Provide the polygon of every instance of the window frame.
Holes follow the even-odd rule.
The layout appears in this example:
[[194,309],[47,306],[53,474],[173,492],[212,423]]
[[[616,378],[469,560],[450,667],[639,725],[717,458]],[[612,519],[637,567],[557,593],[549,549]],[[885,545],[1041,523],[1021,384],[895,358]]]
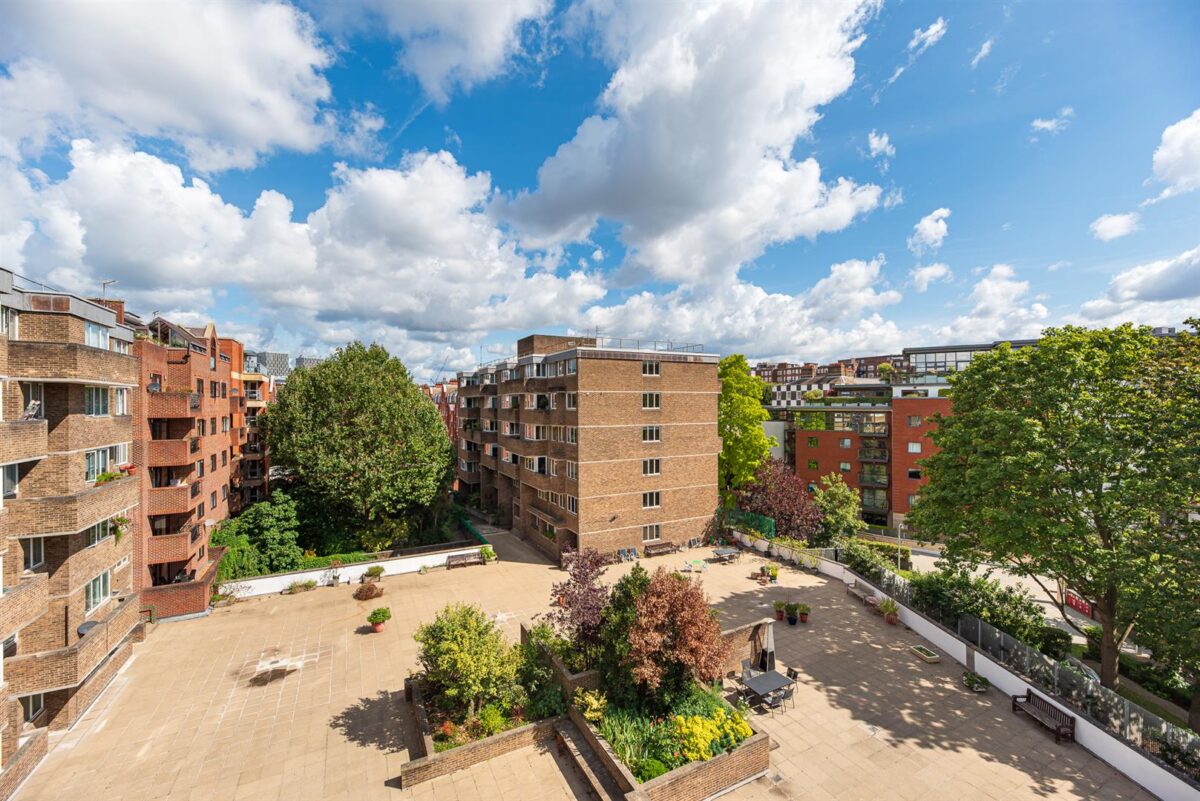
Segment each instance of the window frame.
[[907,443],[907,453],[912,454],[922,454],[922,443],[918,442],[911,441]]
[[657,509],[662,507],[661,491],[656,490],[642,492],[642,509]]
[[[661,539],[661,524],[657,523],[652,524],[646,524],[642,526],[642,543],[660,541]],[[653,536],[647,538],[647,534],[653,534]]]
[[85,617],[90,615],[105,604],[111,597],[111,570],[104,570],[85,585]]
[[642,443],[657,443],[662,441],[661,425],[644,425],[642,428]]
[[647,410],[660,411],[662,407],[662,394],[659,392],[642,392],[642,409]]
[[[32,572],[37,568],[45,564],[45,537],[40,536],[36,537],[21,538],[22,547],[23,567],[23,572]],[[31,556],[35,551],[41,555],[36,561],[31,561]],[[24,547],[26,543],[30,544],[28,548]]]
[[661,457],[642,458],[642,475],[645,477],[661,475]]

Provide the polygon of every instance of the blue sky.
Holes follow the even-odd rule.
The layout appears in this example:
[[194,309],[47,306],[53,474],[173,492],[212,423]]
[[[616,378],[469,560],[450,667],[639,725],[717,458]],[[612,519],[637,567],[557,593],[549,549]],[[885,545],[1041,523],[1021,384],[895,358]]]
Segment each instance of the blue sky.
[[239,1],[71,6],[17,1],[0,18],[0,264],[83,293],[112,277],[134,309],[190,321],[209,319],[255,346],[322,354],[352,338],[383,341],[425,380],[507,352],[524,332],[598,329],[606,334],[679,339],[757,358],[819,360],[927,344],[1028,336],[1057,323],[1177,325],[1200,309],[1200,19],[1197,3],[712,2],[701,4],[545,0],[301,3]]

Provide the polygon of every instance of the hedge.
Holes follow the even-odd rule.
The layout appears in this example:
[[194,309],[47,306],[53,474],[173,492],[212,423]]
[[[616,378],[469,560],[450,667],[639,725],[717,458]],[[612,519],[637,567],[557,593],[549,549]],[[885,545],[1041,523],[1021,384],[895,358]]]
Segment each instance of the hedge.
[[883,542],[861,539],[860,542],[878,553],[881,557],[885,558],[890,566],[895,569],[897,549],[900,553],[900,569],[905,571],[912,570],[912,548],[905,546],[898,546],[892,543]]
[[336,554],[325,556],[303,556],[297,570],[306,570],[330,567],[334,560],[338,560],[344,565],[381,559],[381,554],[365,552],[354,552],[352,553]]

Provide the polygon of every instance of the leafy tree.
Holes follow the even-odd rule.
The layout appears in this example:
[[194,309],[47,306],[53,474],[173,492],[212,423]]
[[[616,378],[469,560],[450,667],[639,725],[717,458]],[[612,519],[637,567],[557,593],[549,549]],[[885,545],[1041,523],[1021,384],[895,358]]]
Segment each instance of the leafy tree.
[[720,625],[709,605],[699,579],[690,580],[659,567],[650,580],[649,585],[636,601],[636,620],[629,633],[631,676],[661,709],[670,708],[674,701],[690,693],[694,682],[710,683],[722,675],[730,646],[722,639]]
[[738,507],[746,511],[774,518],[776,534],[801,540],[811,540],[821,529],[822,513],[814,504],[804,484],[795,473],[780,460],[770,459],[760,467],[752,483],[744,484],[735,491]]
[[284,491],[274,491],[267,500],[253,504],[235,518],[225,521],[213,535],[213,544],[231,547],[223,562],[232,555],[233,560],[227,569],[230,574],[238,573],[240,577],[290,571],[300,568],[304,553],[296,543],[299,525],[295,503]]
[[235,519],[222,522],[212,534],[210,541],[211,547],[226,547],[225,552],[218,567],[217,576],[218,584],[263,574],[258,552],[250,542],[249,538],[240,528]]
[[590,667],[594,661],[599,643],[603,612],[608,602],[609,588],[599,581],[606,568],[604,557],[594,549],[586,549],[579,552],[564,553],[569,576],[567,580],[552,587],[552,598],[560,599],[561,603],[546,616],[558,633],[570,640],[582,656],[585,664]]
[[447,489],[451,476],[453,449],[435,406],[419,391],[403,364],[380,346],[353,342],[316,366],[295,372],[279,391],[277,400],[261,419],[275,464],[288,468],[315,491],[337,503],[345,503],[364,522],[407,517],[430,506]]
[[1149,607],[1140,616],[1136,636],[1140,646],[1149,647],[1153,652],[1154,660],[1176,670],[1191,682],[1191,697],[1188,716],[1188,727],[1200,734],[1200,602],[1197,594],[1199,566],[1193,553],[1189,558],[1178,560],[1163,575],[1155,592],[1147,596]]
[[952,376],[954,414],[938,418],[933,440],[941,450],[923,461],[929,479],[909,519],[924,536],[945,542],[947,558],[966,564],[990,561],[1004,564],[1010,572],[1035,580],[1061,610],[1063,604],[1057,586],[1072,589],[1092,605],[1101,625],[1100,658],[1102,683],[1117,687],[1119,648],[1149,607],[1145,601],[1161,579],[1162,569],[1196,541],[1196,523],[1186,516],[1199,497],[1200,466],[1194,445],[1195,397],[1186,397],[1187,378],[1161,376],[1159,360],[1177,360],[1185,373],[1195,376],[1193,340],[1181,345],[1152,336],[1149,329],[1126,325],[1111,329],[1050,328],[1035,347],[1015,349],[1006,344],[973,359],[969,368]]
[[616,582],[613,588],[609,602],[602,613],[600,660],[601,686],[606,688],[609,699],[617,705],[632,705],[638,698],[637,687],[632,677],[630,655],[630,632],[637,621],[637,602],[650,586],[650,576],[641,565],[635,563],[630,572]]
[[538,623],[529,630],[527,640],[519,645],[520,663],[517,673],[517,679],[526,694],[525,711],[527,719],[538,720],[565,713],[567,705],[564,690],[555,682],[553,672],[544,657],[542,648],[559,656],[569,645],[555,634],[547,623]]
[[820,479],[819,485],[813,495],[813,503],[822,515],[819,536],[813,539],[812,544],[816,547],[826,547],[836,542],[854,536],[868,527],[861,517],[861,500],[857,490],[848,486],[839,473],[830,473]]
[[478,606],[452,603],[439,612],[432,623],[419,626],[415,635],[419,648],[418,658],[428,679],[439,688],[443,697],[463,710],[468,717],[473,717],[484,704],[495,703],[506,705],[513,699],[521,659],[518,649],[509,644],[495,625]]
[[914,574],[910,579],[913,603],[918,608],[938,617],[950,626],[963,614],[972,615],[1033,647],[1042,648],[1046,624],[1043,609],[1024,588],[1007,587],[989,577],[973,575],[965,569],[952,568]]
[[718,411],[718,432],[722,440],[722,448],[719,458],[719,469],[724,503],[731,504],[733,490],[752,480],[759,467],[769,458],[770,448],[778,443],[766,434],[761,424],[770,417],[761,402],[766,384],[763,380],[752,374],[744,355],[734,354],[721,359],[718,373],[721,383]]

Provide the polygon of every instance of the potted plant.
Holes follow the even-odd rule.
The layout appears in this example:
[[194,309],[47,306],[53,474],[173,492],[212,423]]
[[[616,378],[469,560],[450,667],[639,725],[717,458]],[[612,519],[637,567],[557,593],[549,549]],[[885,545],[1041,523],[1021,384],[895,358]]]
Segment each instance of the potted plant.
[[490,563],[497,560],[497,556],[492,546],[490,545],[483,545],[480,550],[481,555],[485,561],[485,563]]
[[811,608],[809,604],[798,604],[798,614],[800,622],[807,623]]
[[786,604],[784,601],[774,601],[774,609],[777,621],[781,621],[784,619],[784,615]]
[[340,581],[339,569],[341,568],[343,563],[340,559],[333,559],[330,563],[329,576],[330,574],[329,586],[337,586]]
[[382,576],[384,572],[384,569],[382,565],[372,565],[366,569],[362,577],[362,583],[370,583],[378,581]]
[[786,614],[789,625],[796,625],[798,621],[798,615],[800,604],[792,602],[785,603]]
[[878,610],[884,617],[886,622],[890,625],[895,625],[899,618],[899,606],[895,600],[891,598],[886,598],[878,604]]
[[773,564],[767,566],[767,573],[770,583],[777,583],[778,579],[779,567]]
[[374,633],[381,633],[384,629],[384,625],[391,617],[390,609],[386,607],[377,608],[371,612],[367,619],[372,626]]
[[970,691],[978,693],[983,693],[990,687],[990,683],[988,679],[972,671],[965,671],[962,676],[962,682]]

